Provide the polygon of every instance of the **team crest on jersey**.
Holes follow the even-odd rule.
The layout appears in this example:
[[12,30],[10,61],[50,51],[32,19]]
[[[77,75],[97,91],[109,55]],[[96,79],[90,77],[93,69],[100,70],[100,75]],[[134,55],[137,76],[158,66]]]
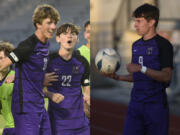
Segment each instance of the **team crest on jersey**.
[[153,49],[154,48],[150,47],[148,48],[147,49],[147,54],[150,55],[152,54]]
[[79,74],[79,66],[73,66],[73,73],[77,74],[78,72]]

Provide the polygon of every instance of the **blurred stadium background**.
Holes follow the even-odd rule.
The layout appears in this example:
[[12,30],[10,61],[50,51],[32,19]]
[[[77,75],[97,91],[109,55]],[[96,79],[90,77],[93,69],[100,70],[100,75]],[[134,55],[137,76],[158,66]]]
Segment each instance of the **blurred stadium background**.
[[[65,23],[70,22],[81,27],[80,40],[80,41],[77,46],[78,47],[83,44],[85,43],[85,41],[83,37],[83,26],[86,21],[89,20],[89,11],[90,7],[89,0],[34,0],[36,1],[29,0],[23,1],[25,0],[0,0],[0,19],[1,17],[0,26],[0,39],[7,40],[11,42],[16,46],[17,46],[19,42],[27,37],[33,33],[35,29],[32,23],[32,18],[33,12],[37,5],[45,3],[53,5],[60,13],[61,19],[59,25]],[[53,38],[51,41],[51,49],[52,51],[57,49],[58,45],[57,45],[55,40]]]
[[[0,40],[7,40],[14,44],[16,46],[17,46],[19,42],[23,40],[32,34],[35,30],[35,29],[32,23],[32,15],[35,8],[38,4],[42,4],[45,3],[53,5],[60,13],[61,19],[60,23],[58,25],[65,23],[70,22],[81,27],[81,31],[79,36],[80,40],[76,47],[76,48],[81,46],[81,45],[86,43],[83,36],[83,28],[84,24],[90,17],[89,11],[90,9],[90,5],[89,0],[0,0],[0,19],[1,17],[0,26]],[[51,44],[50,51],[58,50],[59,46],[56,42],[54,37],[51,41],[50,39]],[[2,130],[4,126],[4,121],[1,115],[0,116],[0,135],[2,134]]]
[[156,5],[160,8],[160,19],[158,28],[158,32],[165,37],[170,40],[174,47],[174,68],[172,81],[171,86],[167,90],[169,98],[170,112],[170,128],[169,135],[180,135],[180,131],[179,127],[180,123],[180,96],[169,96],[173,93],[177,93],[175,95],[180,95],[180,88],[175,90],[179,82],[177,74],[180,69],[176,65],[180,64],[180,15],[179,17],[180,9],[180,1],[178,0],[114,0],[90,0],[90,13],[92,33],[91,36],[91,82],[91,97],[92,101],[91,108],[91,135],[122,135],[122,130],[128,104],[130,96],[130,92],[132,87],[132,83],[122,82],[118,82],[111,79],[105,78],[98,73],[94,65],[94,59],[97,52],[99,50],[106,47],[115,48],[119,53],[121,57],[121,67],[118,73],[121,74],[125,74],[127,73],[125,65],[130,62],[131,54],[131,47],[132,43],[140,37],[136,33],[133,27],[133,23],[131,15],[135,8],[144,3],[148,3]]

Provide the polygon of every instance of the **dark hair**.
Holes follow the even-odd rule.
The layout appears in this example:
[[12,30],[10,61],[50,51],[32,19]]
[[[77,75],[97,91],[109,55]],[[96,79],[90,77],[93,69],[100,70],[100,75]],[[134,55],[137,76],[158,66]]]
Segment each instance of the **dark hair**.
[[87,28],[89,24],[90,26],[90,21],[89,20],[85,22],[84,27],[84,31],[86,28],[86,26]]
[[71,23],[67,23],[62,25],[57,29],[56,36],[58,36],[62,33],[66,32],[69,27],[71,29],[71,33],[75,32],[77,36],[79,34],[80,30],[81,29],[77,26]]
[[157,7],[146,3],[147,4],[144,4],[139,7],[134,11],[132,16],[136,18],[143,17],[147,20],[149,21],[149,20],[153,19],[157,22],[155,22],[155,27],[157,27],[159,19],[159,9]]

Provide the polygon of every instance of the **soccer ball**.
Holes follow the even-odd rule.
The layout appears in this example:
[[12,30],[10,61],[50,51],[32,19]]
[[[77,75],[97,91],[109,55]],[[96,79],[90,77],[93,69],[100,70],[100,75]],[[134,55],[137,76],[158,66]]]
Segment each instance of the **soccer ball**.
[[115,73],[120,67],[120,57],[119,55],[114,49],[110,48],[105,48],[99,51],[98,52],[96,55],[95,60],[95,64],[97,68],[100,72],[103,72],[108,74]]

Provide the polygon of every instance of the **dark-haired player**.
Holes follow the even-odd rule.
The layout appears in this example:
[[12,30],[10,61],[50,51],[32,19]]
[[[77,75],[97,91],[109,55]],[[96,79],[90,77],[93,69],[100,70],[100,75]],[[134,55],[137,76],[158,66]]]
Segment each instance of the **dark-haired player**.
[[113,74],[108,76],[113,78],[117,80],[124,81],[134,82],[131,94],[131,99],[128,108],[127,115],[123,131],[123,135],[168,135],[169,119],[169,110],[167,101],[166,88],[168,86],[171,79],[173,64],[173,48],[170,42],[157,34],[156,29],[158,24],[159,16],[159,9],[156,7],[149,4],[144,4],[139,7],[134,11],[133,15],[135,23],[135,28],[138,34],[142,36],[142,38],[133,43],[132,50],[132,63],[127,65],[127,69],[130,74],[128,75],[117,75]]
[[[51,124],[53,135],[90,135],[89,126],[89,122],[85,115],[83,108],[83,100],[89,104],[90,104],[90,97],[89,66],[88,61],[82,56],[77,52],[74,51],[74,48],[78,40],[79,29],[75,25],[67,23],[60,26],[57,31],[56,36],[56,41],[60,44],[60,48],[58,52],[54,54],[50,57],[50,61],[48,65],[47,72],[55,72],[59,76],[57,82],[52,82],[52,86],[48,86],[48,91],[61,94],[64,96],[64,100],[58,104],[55,103],[49,100],[49,113]],[[83,86],[84,92],[84,96],[80,87]]]

